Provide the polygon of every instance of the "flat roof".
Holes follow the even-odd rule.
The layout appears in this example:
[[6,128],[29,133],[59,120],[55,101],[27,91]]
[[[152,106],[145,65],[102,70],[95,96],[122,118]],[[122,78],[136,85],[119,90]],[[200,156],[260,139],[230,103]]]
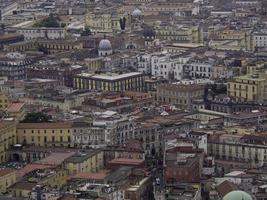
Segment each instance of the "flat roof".
[[78,75],[78,76],[83,77],[88,77],[96,79],[110,80],[113,81],[111,80],[116,80],[130,77],[135,76],[142,75],[142,73],[138,72],[129,72],[131,73],[117,74],[103,74],[95,75],[87,73],[83,73]]

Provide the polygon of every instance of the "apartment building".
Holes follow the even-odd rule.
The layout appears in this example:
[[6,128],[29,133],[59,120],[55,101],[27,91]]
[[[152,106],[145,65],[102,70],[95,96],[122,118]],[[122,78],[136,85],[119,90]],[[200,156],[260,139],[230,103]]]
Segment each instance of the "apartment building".
[[65,168],[66,168],[69,174],[85,173],[96,172],[103,168],[104,164],[104,154],[102,150],[85,150],[87,151],[79,152],[68,158],[64,161]]
[[208,142],[208,153],[212,156],[216,157],[218,159],[226,160],[234,162],[245,163],[253,167],[261,167],[266,163],[267,159],[267,155],[266,138],[264,134],[252,135],[240,135],[223,134],[219,135],[213,135],[209,137]]
[[213,69],[215,62],[215,60],[213,59],[209,59],[202,57],[204,58],[193,58],[189,60],[186,64],[184,68],[186,74],[193,78],[211,78],[213,73]]
[[63,28],[47,28],[43,27],[39,28],[35,27],[24,28],[16,27],[12,27],[11,26],[10,31],[15,31],[16,33],[24,35],[25,40],[42,39],[40,38],[47,39],[55,40],[60,39],[65,39],[66,34],[66,30]]
[[2,121],[4,120],[0,121],[0,163],[4,162],[8,160],[7,151],[8,149],[17,143],[16,134],[16,125],[14,121]]
[[189,26],[181,25],[177,24],[177,25],[166,24],[162,24],[161,26],[156,27],[156,32],[157,36],[160,40],[164,40],[171,41],[179,43],[199,43],[203,42],[201,29],[197,26]]
[[256,73],[254,74],[248,74],[243,76],[235,77],[231,80],[228,81],[228,86],[227,88],[228,96],[232,98],[237,101],[253,101],[259,103],[263,103],[267,100],[266,91],[267,81],[266,77],[264,73]]
[[157,87],[156,96],[157,101],[161,103],[174,105],[181,109],[185,109],[190,110],[192,109],[192,104],[193,100],[199,99],[203,99],[204,95],[204,87],[203,85],[195,84],[186,84],[179,83],[175,84],[162,84]]
[[188,55],[170,54],[160,54],[158,55],[153,55],[151,58],[151,74],[156,77],[163,77],[164,79],[171,80],[181,80],[183,75],[183,69],[185,65],[190,58]]
[[145,90],[145,75],[139,72],[129,72],[131,73],[119,74],[99,74],[95,75],[86,73],[79,74],[74,77],[74,88],[79,89],[85,89],[97,91],[99,90],[106,91],[125,91],[129,90],[134,91],[138,91],[140,92]]
[[72,123],[68,122],[53,122],[49,123],[19,123],[17,126],[17,133],[18,143],[22,144],[26,144],[35,146],[46,147],[70,147],[71,145],[71,141]]

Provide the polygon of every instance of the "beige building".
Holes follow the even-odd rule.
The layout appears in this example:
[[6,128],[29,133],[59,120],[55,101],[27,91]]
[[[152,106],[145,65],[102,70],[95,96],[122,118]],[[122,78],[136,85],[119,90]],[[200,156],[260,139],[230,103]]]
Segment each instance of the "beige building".
[[0,124],[0,163],[7,161],[8,157],[7,156],[7,150],[11,147],[16,144],[16,125],[15,121],[1,121]]
[[7,190],[7,189],[16,182],[16,170],[10,169],[1,169],[0,172],[0,194],[2,194],[8,191]]
[[168,25],[166,26],[160,26],[156,27],[156,31],[157,37],[158,38],[162,40],[174,41],[180,43],[202,43],[203,41],[202,34],[202,30],[197,26],[180,26]]
[[65,168],[69,173],[70,174],[85,173],[96,172],[103,168],[104,164],[104,155],[103,151],[99,150],[92,150],[88,151],[80,152],[72,156],[66,160],[65,161]]
[[106,12],[89,13],[86,15],[85,22],[86,26],[89,27],[92,32],[101,32],[108,33],[115,32],[121,30],[120,27],[120,18],[124,17],[123,16],[123,15],[116,13],[115,15],[110,13]]
[[267,77],[265,73],[256,73],[254,74],[250,74],[243,76],[236,77],[229,81],[228,82],[228,88],[227,86],[228,96],[230,97],[237,101],[254,101],[260,103],[264,103],[267,99],[266,86],[267,88]]
[[104,91],[138,91],[140,92],[145,90],[145,75],[139,72],[130,72],[132,73],[118,74],[102,74],[96,75],[85,73],[80,74],[75,76],[74,79],[74,88],[79,89],[87,89],[97,91],[99,90]]
[[203,99],[204,93],[204,86],[196,84],[164,84],[157,86],[156,93],[156,100],[161,103],[174,105],[181,109],[185,109],[189,110],[192,109],[192,101],[198,99]]

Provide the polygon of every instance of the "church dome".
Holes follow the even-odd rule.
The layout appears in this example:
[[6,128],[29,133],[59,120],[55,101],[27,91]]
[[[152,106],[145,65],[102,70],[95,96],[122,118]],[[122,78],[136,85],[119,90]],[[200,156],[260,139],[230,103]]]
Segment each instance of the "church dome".
[[237,190],[238,191],[234,191],[230,192],[223,197],[223,200],[253,200],[251,196],[247,193],[243,191]]
[[155,35],[155,32],[153,28],[149,26],[145,26],[143,30],[143,36],[146,38],[151,38],[155,37],[156,33]]
[[135,17],[143,16],[142,15],[142,11],[137,8],[132,12],[132,16]]
[[99,44],[98,50],[103,51],[108,51],[112,50],[112,46],[110,41],[107,39],[102,39]]

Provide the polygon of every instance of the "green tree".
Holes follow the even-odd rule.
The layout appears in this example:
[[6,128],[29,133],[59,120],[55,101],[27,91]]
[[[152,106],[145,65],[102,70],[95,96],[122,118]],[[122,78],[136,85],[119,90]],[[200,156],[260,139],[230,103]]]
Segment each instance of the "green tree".
[[85,27],[85,29],[81,34],[81,36],[88,36],[92,34],[90,28],[89,27]]
[[34,123],[49,122],[52,118],[52,117],[47,115],[40,112],[35,112],[31,113],[28,113],[22,121],[24,123]]

